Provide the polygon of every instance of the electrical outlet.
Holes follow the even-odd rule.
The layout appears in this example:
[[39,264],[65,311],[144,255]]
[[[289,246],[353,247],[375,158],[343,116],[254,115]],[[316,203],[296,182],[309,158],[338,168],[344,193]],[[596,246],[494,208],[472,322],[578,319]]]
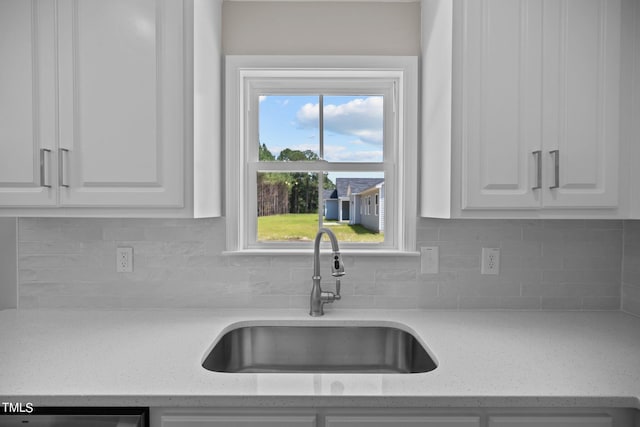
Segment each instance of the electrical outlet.
[[481,274],[486,275],[498,275],[500,266],[500,248],[482,248],[482,253]]
[[439,274],[439,247],[435,246],[433,247],[421,247],[421,274]]
[[133,272],[133,248],[129,247],[120,247],[116,249],[116,272]]

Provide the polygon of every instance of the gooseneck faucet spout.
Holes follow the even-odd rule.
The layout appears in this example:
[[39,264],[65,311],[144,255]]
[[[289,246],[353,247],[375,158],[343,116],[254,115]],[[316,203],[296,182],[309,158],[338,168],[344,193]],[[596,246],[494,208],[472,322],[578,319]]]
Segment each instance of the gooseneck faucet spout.
[[[337,239],[334,233],[330,230],[326,228],[321,228],[316,235],[314,243],[314,259],[311,296],[310,297],[310,315],[315,317],[324,315],[323,307],[325,303],[332,303],[333,301],[341,299],[340,290],[340,277],[345,274],[344,265],[342,262]],[[330,238],[332,249],[332,255],[331,264],[332,276],[336,277],[336,293],[323,291],[321,287],[320,264],[320,242],[324,233]]]

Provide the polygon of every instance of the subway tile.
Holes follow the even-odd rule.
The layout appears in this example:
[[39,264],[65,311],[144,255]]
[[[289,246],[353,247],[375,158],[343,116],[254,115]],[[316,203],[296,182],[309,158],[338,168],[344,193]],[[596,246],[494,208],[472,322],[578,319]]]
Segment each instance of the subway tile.
[[623,283],[640,287],[640,255],[626,255],[623,259],[624,266],[623,275]]
[[491,227],[465,226],[450,228],[440,228],[439,240],[444,241],[474,241],[497,242],[504,240],[518,240],[522,238],[522,228],[517,226]]
[[397,283],[376,283],[373,291],[375,296],[404,296],[419,299],[425,297],[434,297],[438,295],[438,283],[405,283],[399,282]]
[[459,308],[462,310],[487,310],[502,309],[500,297],[479,296],[464,296],[459,298]]
[[613,297],[620,296],[621,292],[621,285],[618,283],[569,283],[564,285],[567,290],[568,295],[572,296],[595,297]]
[[61,235],[61,240],[78,241],[88,242],[92,241],[101,240],[103,237],[103,229],[97,225],[95,226],[81,227],[63,226],[60,231]]
[[524,227],[522,234],[522,238],[524,241],[543,242],[559,242],[564,241],[565,237],[563,232],[555,229],[537,228],[532,228]]
[[517,310],[539,310],[541,306],[541,300],[539,297],[529,296],[501,296],[500,299],[500,309]]
[[561,256],[549,255],[543,256],[525,256],[521,258],[521,266],[522,270],[534,270],[541,271],[551,269],[559,269],[563,268],[563,259]]
[[606,297],[584,297],[583,302],[582,309],[587,310],[621,310],[621,298],[618,294],[618,296]]
[[478,270],[480,267],[480,256],[464,255],[448,255],[440,256],[439,265],[440,269],[444,271],[473,270]]
[[145,240],[145,233],[144,228],[140,227],[133,227],[111,226],[107,226],[102,229],[102,239],[109,241],[118,241]]
[[560,219],[556,220],[552,219],[545,219],[547,220],[542,220],[543,228],[547,229],[556,230],[563,230],[582,229],[586,228],[586,220],[568,220]]
[[437,240],[439,235],[439,228],[435,227],[422,227],[418,226],[417,231],[417,239],[418,241],[429,240]]
[[415,309],[422,308],[420,299],[414,297],[398,296],[381,296],[375,295],[372,308],[399,309]]
[[44,241],[32,242],[24,242],[20,241],[18,244],[19,256],[26,254],[79,254],[84,252],[84,245],[79,242]]
[[245,268],[249,266],[252,268],[269,268],[271,265],[271,258],[268,256],[260,256],[238,255],[232,255],[228,257],[228,265],[231,267],[243,267]]
[[541,297],[541,310],[580,310],[582,307],[582,298],[578,297]]
[[540,298],[532,297],[492,297],[484,296],[476,297],[464,296],[460,298],[460,309],[467,310],[540,310]]
[[422,309],[437,310],[454,310],[458,309],[459,303],[459,296],[444,296],[438,295],[438,296],[426,298],[420,301],[420,307],[418,307]]
[[546,283],[589,283],[598,282],[619,283],[621,279],[619,270],[596,270],[592,271],[578,270],[550,270],[543,272],[542,281]]
[[620,230],[624,228],[624,221],[620,220],[589,220],[585,222],[586,228],[594,229],[613,230]]
[[521,292],[522,296],[527,297],[564,297],[569,296],[569,292],[566,286],[557,284],[550,284],[533,283],[529,284],[523,284],[521,287]]
[[[418,219],[417,246],[438,246],[440,250],[440,274],[420,275],[420,257],[368,257],[344,256],[348,274],[343,279],[341,307],[363,308],[496,309],[618,309],[622,295],[629,307],[639,298],[633,293],[640,285],[640,221],[560,220],[458,220]],[[246,256],[223,255],[226,245],[224,219],[189,220],[172,219],[22,218],[18,222],[22,238],[18,242],[20,273],[20,300],[23,307],[196,307],[200,308],[289,307],[307,310],[312,271],[312,257]],[[500,247],[502,256],[500,276],[480,275],[481,247]],[[134,273],[116,273],[114,263],[116,245],[134,247]],[[333,281],[323,263],[323,285],[333,291]],[[624,294],[619,290],[622,280],[626,285]]]
[[621,262],[619,257],[615,256],[603,257],[605,256],[578,256],[571,255],[563,257],[562,268],[569,270],[577,270],[577,269],[590,271],[591,270],[615,270],[621,268]]
[[627,220],[623,222],[623,227],[626,231],[633,232],[640,232],[640,220]]
[[496,247],[500,246],[500,242],[472,241],[439,241],[435,242],[428,242],[424,246],[439,246],[439,257],[450,256],[475,256],[480,257],[482,248],[485,247]]
[[491,297],[506,296],[521,296],[521,288],[519,283],[508,283],[490,282],[488,283],[480,283],[450,284],[440,288],[441,295],[446,296],[454,295],[480,297],[483,296]]
[[409,269],[387,268],[383,267],[377,269],[375,275],[375,282],[389,282],[393,283],[397,282],[416,281],[417,277],[417,273],[415,269]]
[[500,243],[501,253],[508,254],[512,254],[516,256],[523,257],[532,257],[541,256],[542,252],[542,246],[541,242],[534,241],[516,240],[505,240]]
[[625,286],[623,286],[622,295],[622,309],[627,312],[635,315],[640,316],[640,288]]

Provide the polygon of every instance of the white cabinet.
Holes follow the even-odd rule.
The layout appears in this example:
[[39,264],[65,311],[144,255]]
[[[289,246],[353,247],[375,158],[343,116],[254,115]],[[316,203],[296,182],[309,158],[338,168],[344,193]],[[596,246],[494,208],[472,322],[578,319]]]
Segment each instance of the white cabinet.
[[269,415],[257,416],[229,415],[162,415],[160,425],[162,427],[316,427],[316,415],[299,416],[289,415]]
[[613,418],[604,415],[602,416],[496,416],[489,417],[489,427],[613,427]]
[[240,409],[234,408],[150,408],[150,427],[313,427],[317,425],[323,427],[528,427],[632,427],[637,411],[630,409],[594,409],[531,408],[526,410],[509,408],[469,408],[463,409],[445,408],[327,408],[323,407],[303,408],[261,408],[248,407]]
[[471,417],[449,416],[405,416],[398,415],[394,416],[326,416],[325,423],[325,427],[480,427],[480,417],[470,416]]
[[3,65],[0,69],[0,215],[77,216],[218,216],[220,212],[220,48],[220,0],[188,2],[169,0],[3,0],[0,4],[0,53]]
[[505,0],[464,1],[461,24],[465,22],[461,66],[463,74],[462,101],[462,208],[535,208],[540,206],[540,193],[532,191],[534,172],[534,163],[531,152],[541,149],[541,74],[542,46],[541,27],[542,5],[541,0],[525,0],[521,2]]
[[543,96],[543,150],[547,153],[558,149],[557,162],[559,170],[547,169],[547,178],[542,187],[546,190],[542,200],[546,207],[614,207],[618,206],[620,124],[621,0],[544,0],[543,33],[544,37]]
[[153,0],[79,0],[58,0],[59,102],[59,126],[60,204],[66,206],[170,206],[179,207],[183,205],[184,146],[183,55],[183,6],[181,1]]
[[[175,415],[165,414],[160,417],[160,427],[167,427],[291,427],[316,427],[316,415],[191,415]],[[480,427],[480,416],[416,416],[390,415],[368,416],[346,415],[327,415],[324,419],[324,427],[470,427]]]
[[98,0],[21,1],[8,0],[0,5],[3,32],[11,33],[2,37],[3,73],[1,80],[3,95],[0,99],[1,120],[0,151],[2,162],[0,181],[0,206],[183,206],[184,148],[183,109],[183,10],[181,2],[158,0],[117,0],[106,2]]
[[[51,170],[43,168],[50,164],[56,145],[55,98],[56,94],[54,8],[53,1],[42,2],[18,0],[3,0],[0,4],[0,100],[0,205],[27,206],[47,206],[57,204],[57,194],[46,186],[51,183]],[[44,165],[40,167],[41,155]]]
[[619,202],[619,156],[620,151],[619,120],[621,51],[620,44],[621,0],[525,0],[518,2],[507,0],[463,1],[458,22],[461,26],[459,98],[461,210],[492,209],[616,209]]

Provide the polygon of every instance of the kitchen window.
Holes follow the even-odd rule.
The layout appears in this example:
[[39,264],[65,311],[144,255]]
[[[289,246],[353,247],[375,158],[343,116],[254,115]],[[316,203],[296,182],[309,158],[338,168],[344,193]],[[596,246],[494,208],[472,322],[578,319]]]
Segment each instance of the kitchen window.
[[[413,57],[331,57],[227,56],[226,61],[226,195],[227,247],[229,252],[286,253],[311,251],[314,235],[320,227],[330,227],[335,231],[344,252],[393,253],[415,251],[415,234],[417,182],[417,60]],[[364,218],[375,213],[376,219]]]

